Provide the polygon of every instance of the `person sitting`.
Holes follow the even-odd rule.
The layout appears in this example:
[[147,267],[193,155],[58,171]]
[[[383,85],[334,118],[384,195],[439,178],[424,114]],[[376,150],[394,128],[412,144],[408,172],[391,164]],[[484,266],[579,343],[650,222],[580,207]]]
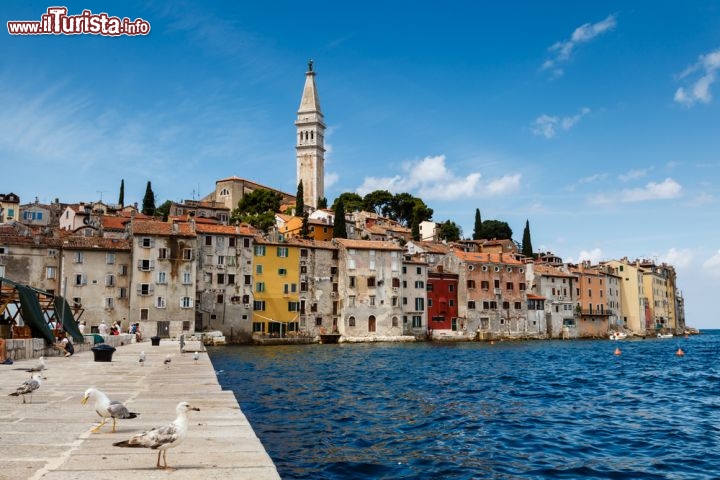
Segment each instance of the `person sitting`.
[[110,335],[119,335],[119,329],[114,325],[113,325],[110,330]]
[[66,358],[74,354],[74,347],[72,343],[65,332],[61,332],[58,338],[58,342],[53,347],[64,352]]

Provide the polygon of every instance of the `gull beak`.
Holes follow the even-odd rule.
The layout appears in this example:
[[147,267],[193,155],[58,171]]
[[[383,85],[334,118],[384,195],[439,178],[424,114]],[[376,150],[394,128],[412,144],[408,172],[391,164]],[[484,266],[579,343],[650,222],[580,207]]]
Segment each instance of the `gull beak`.
[[200,409],[196,407],[192,407],[191,410],[196,411],[200,411]]
[[81,404],[84,405],[88,402],[89,397],[88,396],[84,396],[81,400]]

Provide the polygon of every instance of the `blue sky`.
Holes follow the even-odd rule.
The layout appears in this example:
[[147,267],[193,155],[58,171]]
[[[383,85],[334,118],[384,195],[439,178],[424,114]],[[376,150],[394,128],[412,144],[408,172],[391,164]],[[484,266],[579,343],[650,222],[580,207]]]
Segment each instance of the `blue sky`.
[[[366,192],[380,187],[421,197],[435,212],[435,221],[454,220],[470,237],[476,207],[484,218],[507,221],[520,241],[525,221],[530,221],[534,249],[554,252],[566,259],[650,258],[675,264],[687,305],[688,324],[701,327],[720,327],[713,298],[720,286],[720,225],[718,211],[720,88],[720,5],[716,2],[327,2],[71,2],[61,3],[76,15],[85,10],[149,22],[152,30],[148,36],[45,35],[27,36],[0,34],[0,155],[3,167],[0,192],[20,194],[22,201],[117,201],[120,179],[125,179],[127,201],[141,201],[148,179],[159,201],[197,198],[213,190],[215,180],[234,175],[294,193],[296,185],[294,122],[309,57],[314,60],[320,98],[327,126],[326,195],[330,202],[343,191]],[[9,1],[0,6],[3,21],[38,20],[53,3]]]

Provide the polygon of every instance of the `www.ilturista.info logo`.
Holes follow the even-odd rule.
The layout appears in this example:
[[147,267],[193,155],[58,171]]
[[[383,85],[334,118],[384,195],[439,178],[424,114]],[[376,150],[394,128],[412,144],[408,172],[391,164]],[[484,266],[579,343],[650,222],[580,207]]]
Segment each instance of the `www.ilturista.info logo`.
[[150,23],[140,18],[132,21],[127,18],[112,17],[105,13],[94,14],[89,10],[85,10],[79,15],[67,15],[67,7],[49,7],[46,13],[42,15],[40,21],[7,21],[9,35],[35,35],[54,34],[58,35],[89,34],[112,36],[129,35],[147,35],[150,31]]

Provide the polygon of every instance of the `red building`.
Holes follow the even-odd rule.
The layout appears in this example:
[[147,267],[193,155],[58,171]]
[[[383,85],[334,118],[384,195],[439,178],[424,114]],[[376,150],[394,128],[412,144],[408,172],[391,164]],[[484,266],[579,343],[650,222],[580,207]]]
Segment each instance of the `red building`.
[[427,285],[428,313],[428,331],[439,330],[456,330],[460,327],[457,325],[458,309],[458,274],[439,272],[428,272]]

